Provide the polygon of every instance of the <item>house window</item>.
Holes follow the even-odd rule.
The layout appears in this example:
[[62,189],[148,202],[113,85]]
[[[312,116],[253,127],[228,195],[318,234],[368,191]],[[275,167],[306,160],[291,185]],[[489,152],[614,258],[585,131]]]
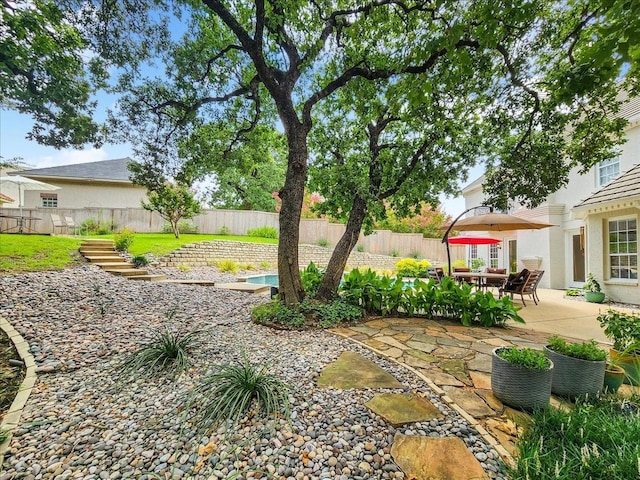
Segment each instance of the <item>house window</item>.
[[609,245],[610,277],[613,279],[638,279],[638,259],[637,236],[637,220],[633,218],[609,220]]
[[489,250],[489,267],[492,268],[497,268],[498,266],[498,244],[491,244]]
[[469,248],[469,256],[470,262],[475,259],[478,258],[478,252],[477,245],[470,245]]
[[57,208],[58,206],[58,201],[57,194],[46,193],[42,193],[40,194],[41,200],[41,205],[42,207],[53,208]]
[[620,162],[618,158],[601,161],[598,165],[598,180],[600,186],[604,185],[612,180],[620,174]]

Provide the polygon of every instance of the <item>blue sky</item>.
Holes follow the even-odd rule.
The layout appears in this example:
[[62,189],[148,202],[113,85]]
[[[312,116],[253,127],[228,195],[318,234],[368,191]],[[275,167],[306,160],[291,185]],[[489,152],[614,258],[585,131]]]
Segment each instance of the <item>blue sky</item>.
[[[0,108],[0,155],[5,159],[16,157],[21,157],[23,161],[34,168],[40,168],[105,160],[131,156],[132,152],[130,146],[126,144],[106,144],[97,149],[88,147],[82,150],[64,149],[58,150],[54,148],[40,145],[35,142],[26,139],[26,135],[30,130],[33,123],[30,117],[4,108]],[[442,196],[441,200],[445,212],[455,217],[465,209],[463,198],[448,199]],[[469,183],[477,178],[481,173],[480,169],[475,168],[471,173]]]

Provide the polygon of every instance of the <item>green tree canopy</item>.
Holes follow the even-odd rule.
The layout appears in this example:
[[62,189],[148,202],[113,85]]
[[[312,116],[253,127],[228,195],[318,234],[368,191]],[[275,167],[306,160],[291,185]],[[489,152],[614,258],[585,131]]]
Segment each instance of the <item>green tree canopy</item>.
[[102,140],[102,131],[93,118],[96,103],[90,98],[93,91],[89,77],[89,70],[97,75],[94,80],[102,77],[99,58],[87,59],[89,45],[83,37],[79,28],[71,22],[74,17],[51,1],[46,0],[18,1],[1,0],[0,5],[0,104],[4,107],[30,115],[35,123],[27,138],[42,144],[57,147],[80,147],[89,142],[99,145]]
[[[617,82],[626,74],[638,74],[628,63],[638,55],[634,45],[613,46],[616,31],[634,39],[639,21],[630,2],[623,0],[532,0],[503,3],[486,0],[470,3],[451,0],[389,0],[316,2],[269,0],[210,0],[177,2],[173,11],[164,2],[122,1],[102,4],[101,21],[120,20],[119,29],[95,29],[103,38],[100,53],[131,66],[118,85],[126,92],[112,118],[122,135],[137,144],[139,156],[161,162],[172,162],[182,142],[205,124],[224,122],[234,133],[231,143],[239,141],[259,124],[273,125],[276,114],[287,139],[287,170],[281,196],[279,259],[280,294],[286,303],[296,303],[304,296],[298,266],[299,221],[309,163],[309,134],[322,129],[314,143],[313,164],[325,165],[327,183],[340,181],[344,188],[332,188],[327,207],[343,203],[342,211],[354,215],[344,244],[338,249],[343,263],[362,224],[379,213],[385,198],[401,213],[419,201],[432,201],[439,192],[456,190],[453,180],[464,175],[470,165],[482,157],[490,167],[486,190],[499,207],[513,200],[533,206],[565,183],[571,167],[586,168],[611,155],[621,140],[622,122],[615,119],[616,91],[626,86]],[[182,38],[143,36],[155,23],[165,27],[177,12],[186,26]],[[166,70],[157,78],[140,75],[140,61],[153,55],[162,60]],[[609,40],[597,46],[597,35]]]

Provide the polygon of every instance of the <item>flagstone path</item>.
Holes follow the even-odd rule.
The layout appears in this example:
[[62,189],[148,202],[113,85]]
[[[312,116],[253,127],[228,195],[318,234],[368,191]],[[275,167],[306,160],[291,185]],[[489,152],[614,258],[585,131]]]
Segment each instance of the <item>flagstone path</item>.
[[[496,328],[466,327],[454,322],[432,320],[417,318],[378,318],[354,327],[333,329],[335,333],[362,343],[380,353],[412,368],[431,381],[435,390],[446,401],[459,407],[498,442],[505,450],[499,450],[508,462],[514,453],[518,424],[522,422],[524,414],[504,405],[491,392],[491,354],[494,347],[516,345],[540,348],[546,343],[548,334],[514,328]],[[450,479],[468,478],[451,474]],[[560,401],[553,398],[552,403],[558,405]],[[452,455],[447,455],[448,459],[456,458]],[[433,478],[441,478],[435,472]]]

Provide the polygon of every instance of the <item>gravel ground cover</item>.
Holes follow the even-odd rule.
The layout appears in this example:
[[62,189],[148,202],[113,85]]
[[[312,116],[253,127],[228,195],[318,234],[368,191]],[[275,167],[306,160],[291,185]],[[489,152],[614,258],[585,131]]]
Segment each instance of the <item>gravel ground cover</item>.
[[[288,479],[405,479],[389,454],[395,431],[406,434],[461,437],[492,478],[506,478],[498,455],[467,422],[445,404],[415,374],[344,339],[325,332],[291,332],[274,330],[250,323],[250,308],[268,297],[201,286],[130,281],[104,273],[96,267],[87,265],[59,272],[41,272],[0,277],[0,314],[9,320],[29,343],[39,368],[38,381],[24,411],[3,466],[0,480],[19,478],[30,479],[192,479],[271,478]],[[240,360],[244,351],[253,363],[265,363],[290,386],[291,420],[248,418],[230,431],[203,432],[190,422],[183,401],[210,365]],[[321,370],[346,350],[357,351],[394,375],[410,391],[416,391],[430,399],[444,414],[444,418],[395,429],[363,406],[376,392],[366,389],[351,390],[319,389],[314,383]],[[193,368],[176,381],[160,377],[152,381],[118,382],[112,368],[122,356],[150,337],[150,332],[166,325],[187,331],[196,328],[207,329],[193,355]],[[228,282],[236,277],[209,268],[168,274]]]

